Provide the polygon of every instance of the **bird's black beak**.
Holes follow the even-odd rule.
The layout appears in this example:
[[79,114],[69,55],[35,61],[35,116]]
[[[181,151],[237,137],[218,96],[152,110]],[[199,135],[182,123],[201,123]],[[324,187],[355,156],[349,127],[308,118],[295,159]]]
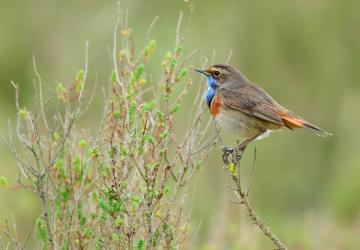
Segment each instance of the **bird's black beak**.
[[202,69],[195,69],[195,71],[196,71],[207,76],[210,75],[206,70]]

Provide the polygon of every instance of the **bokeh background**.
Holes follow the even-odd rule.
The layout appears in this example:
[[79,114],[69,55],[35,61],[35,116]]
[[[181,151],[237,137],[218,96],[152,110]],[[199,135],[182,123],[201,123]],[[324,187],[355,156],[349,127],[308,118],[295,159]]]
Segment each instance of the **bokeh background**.
[[[232,50],[230,63],[237,67],[252,80],[258,83],[283,105],[301,116],[334,134],[331,138],[319,138],[305,131],[275,133],[271,136],[250,146],[244,160],[244,172],[249,171],[255,144],[258,152],[254,178],[250,198],[258,212],[291,249],[360,249],[360,134],[358,130],[360,122],[360,14],[360,2],[356,0],[272,0],[242,0],[222,1],[194,0],[191,21],[184,45],[187,52],[199,49],[192,64],[199,65],[207,58],[211,58],[216,50],[215,62],[224,62]],[[14,80],[20,84],[22,104],[31,107],[33,96],[32,90],[34,75],[32,60],[34,54],[41,77],[49,86],[55,86],[57,81],[70,82],[84,62],[84,47],[86,40],[90,41],[89,63],[92,71],[96,72],[99,85],[106,85],[110,69],[108,48],[112,43],[113,30],[116,19],[116,1],[77,0],[73,1],[38,0],[26,1],[0,1],[0,129],[5,130],[8,118],[14,122],[15,110],[13,90],[9,81]],[[271,244],[248,220],[243,209],[238,205],[227,202],[234,199],[232,192],[226,186],[230,181],[223,169],[218,145],[198,176],[190,197],[195,197],[191,232],[194,242],[194,249],[270,249]],[[184,11],[184,20],[186,24],[190,11],[189,2],[178,0],[125,0],[120,3],[128,9],[130,23],[137,44],[142,45],[146,37],[146,30],[156,15],[160,18],[152,33],[159,45],[152,61],[160,60],[166,51],[173,49],[177,19],[180,11]],[[32,228],[39,211],[38,203],[29,192],[18,190],[0,190],[0,230],[4,230],[4,220],[15,216],[21,238]],[[2,144],[0,150],[0,176],[7,176],[11,185],[16,182],[17,170],[9,153]],[[102,93],[100,89],[91,108],[91,113],[83,123],[89,129],[96,128],[101,111]],[[185,108],[177,125],[181,129],[185,123],[187,114]],[[224,142],[230,145],[235,142],[230,136],[223,134]],[[194,95],[190,94],[186,101],[189,106]],[[195,84],[205,84],[198,76]]]

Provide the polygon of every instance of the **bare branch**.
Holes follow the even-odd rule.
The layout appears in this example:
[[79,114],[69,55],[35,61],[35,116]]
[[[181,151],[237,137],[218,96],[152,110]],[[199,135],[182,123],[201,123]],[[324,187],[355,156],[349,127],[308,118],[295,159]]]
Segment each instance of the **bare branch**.
[[229,54],[225,62],[226,62],[227,65],[230,61],[233,53],[233,50],[230,50]]
[[248,187],[246,192],[246,196],[250,195],[249,194],[252,183],[252,181],[254,173],[256,160],[257,153],[257,149],[255,146],[254,151],[254,155],[252,167],[249,179]]
[[43,121],[47,130],[50,131],[45,113],[45,108],[47,101],[44,105],[43,96],[43,84],[42,79],[37,69],[35,58],[34,54],[33,56],[33,65],[36,76],[38,80],[39,88],[39,93],[40,107],[40,111],[42,115]]
[[180,45],[181,39],[181,26],[183,17],[183,13],[182,10],[179,14],[178,23],[177,22],[176,33],[176,47],[178,47],[179,43]]
[[287,248],[280,240],[271,230],[268,226],[265,225],[263,221],[253,208],[248,199],[248,194],[250,187],[255,164],[256,156],[256,148],[255,150],[254,161],[248,188],[247,187],[247,191],[244,191],[241,180],[240,163],[240,159],[236,157],[237,152],[234,151],[229,164],[229,170],[232,178],[236,186],[234,191],[238,198],[238,203],[242,204],[245,208],[249,217],[254,224],[268,237],[279,250],[286,250]]

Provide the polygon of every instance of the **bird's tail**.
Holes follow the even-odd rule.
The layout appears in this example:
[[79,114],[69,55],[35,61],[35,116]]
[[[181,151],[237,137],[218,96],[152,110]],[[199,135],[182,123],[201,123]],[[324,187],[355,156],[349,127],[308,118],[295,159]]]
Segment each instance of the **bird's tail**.
[[332,134],[312,124],[305,121],[304,122],[303,128],[307,129],[307,130],[312,132],[319,136],[324,137],[328,137],[332,135]]
[[291,116],[288,114],[281,116],[281,117],[286,127],[290,128],[288,129],[300,128],[304,128],[311,132],[312,132],[317,135],[323,137],[327,137],[332,135],[333,134],[329,133],[322,129],[298,117]]

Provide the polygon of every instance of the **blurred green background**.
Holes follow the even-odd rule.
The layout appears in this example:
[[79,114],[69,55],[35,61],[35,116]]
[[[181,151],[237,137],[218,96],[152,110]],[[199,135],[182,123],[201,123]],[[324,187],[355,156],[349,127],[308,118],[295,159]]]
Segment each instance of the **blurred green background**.
[[[319,138],[305,131],[277,133],[250,146],[243,162],[245,171],[249,171],[255,144],[258,151],[255,173],[250,198],[259,213],[279,236],[292,249],[360,249],[360,134],[356,129],[360,122],[360,14],[360,0],[299,0],[221,1],[193,0],[194,11],[184,45],[188,52],[199,49],[192,63],[197,66],[216,51],[215,62],[222,63],[233,50],[230,63],[238,68],[252,80],[262,86],[280,103],[301,116],[334,134],[331,138]],[[77,0],[73,1],[40,0],[24,1],[1,1],[0,5],[0,126],[3,131],[6,127],[7,119],[14,120],[15,108],[13,90],[9,81],[14,80],[20,84],[22,104],[31,106],[33,95],[32,89],[34,74],[32,59],[34,54],[41,77],[49,86],[55,86],[56,81],[70,82],[84,62],[84,43],[90,41],[89,64],[92,72],[96,72],[99,86],[106,85],[110,69],[108,51],[112,44],[113,29],[116,21],[116,1]],[[243,209],[227,201],[236,199],[226,185],[230,181],[222,167],[219,145],[196,179],[196,187],[190,197],[194,196],[192,235],[196,249],[270,249],[271,244],[248,220]],[[147,28],[156,15],[160,18],[152,33],[159,45],[152,61],[160,60],[166,51],[173,49],[177,19],[180,11],[184,11],[184,20],[186,24],[189,14],[189,3],[179,0],[128,0],[120,3],[129,10],[129,21],[137,44],[141,45],[145,42]],[[23,237],[26,232],[33,229],[33,223],[38,214],[37,202],[32,194],[22,190],[10,191],[0,190],[0,230],[4,229],[4,221],[14,216]],[[0,176],[7,176],[11,185],[16,182],[17,170],[8,151],[1,144],[0,151]],[[83,123],[86,128],[94,128],[98,125],[97,114],[101,113],[102,93],[100,88],[92,106],[91,114]],[[225,142],[230,145],[235,142],[228,135],[224,135]],[[183,110],[184,124],[178,123],[180,130],[185,123],[187,113]],[[186,105],[191,105],[193,95],[189,95]],[[197,84],[205,84],[196,75]]]

